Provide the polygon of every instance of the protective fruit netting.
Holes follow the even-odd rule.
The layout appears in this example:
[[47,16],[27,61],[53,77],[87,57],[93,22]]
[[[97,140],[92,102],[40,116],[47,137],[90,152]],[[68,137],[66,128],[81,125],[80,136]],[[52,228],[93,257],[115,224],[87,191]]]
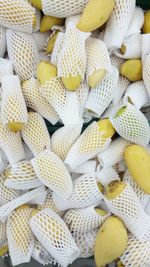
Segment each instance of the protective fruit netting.
[[[97,0],[54,0],[22,0],[4,1],[0,0],[0,155],[0,256],[9,253],[13,265],[29,262],[32,258],[43,265],[66,267],[78,258],[88,258],[94,255],[96,263],[95,241],[103,224],[114,214],[127,230],[128,241],[122,254],[117,256],[125,267],[146,267],[150,265],[150,194],[144,192],[142,188],[150,178],[149,174],[150,156],[149,152],[150,130],[145,114],[149,107],[150,77],[149,73],[150,65],[150,30],[146,33],[143,26],[146,21],[145,11],[135,5],[135,0],[108,0],[115,3],[107,22],[90,32],[78,29],[83,27],[81,20],[88,26],[95,22],[105,19],[105,1]],[[133,59],[141,59],[142,68],[139,80],[138,75],[133,83],[127,76],[133,71],[136,75],[136,67],[130,71],[130,64],[122,75],[123,64]],[[64,18],[64,26],[57,25],[49,26],[50,18],[46,17],[46,26],[52,30],[40,32],[41,21],[44,15]],[[134,145],[143,146],[144,154],[136,153],[137,163],[131,177],[129,169],[133,167],[128,149],[134,152]],[[112,254],[119,231],[112,242],[107,236],[102,245],[106,247],[108,243]],[[15,133],[13,122],[21,123],[22,128],[19,132]],[[136,182],[138,174],[138,167],[142,174],[141,181],[141,188]],[[111,267],[121,263],[105,262]],[[100,1],[103,6],[96,17]],[[125,188],[115,194],[123,184]],[[92,1],[91,8],[88,12],[88,5]],[[110,199],[108,192],[115,196]],[[116,248],[118,252],[123,243]],[[52,53],[48,52],[48,43]],[[98,251],[101,258],[103,251]],[[43,65],[39,72],[41,60]],[[80,266],[80,259],[76,264]]]

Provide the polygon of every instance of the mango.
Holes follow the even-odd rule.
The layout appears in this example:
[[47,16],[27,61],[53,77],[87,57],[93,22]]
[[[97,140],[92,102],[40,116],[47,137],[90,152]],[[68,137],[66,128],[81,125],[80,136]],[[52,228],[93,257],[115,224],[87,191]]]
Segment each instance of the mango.
[[128,79],[133,82],[142,80],[142,61],[139,59],[129,59],[131,60],[126,60],[125,63],[122,64],[120,70],[120,74],[127,78]]
[[48,81],[50,81],[50,79],[56,77],[57,75],[57,70],[56,66],[46,61],[42,61],[38,64],[37,69],[37,78],[40,84],[43,85]]
[[51,30],[51,28],[55,25],[60,26],[64,24],[64,20],[63,18],[59,18],[51,16],[44,15],[42,18],[40,26],[40,32],[46,32],[50,30]]

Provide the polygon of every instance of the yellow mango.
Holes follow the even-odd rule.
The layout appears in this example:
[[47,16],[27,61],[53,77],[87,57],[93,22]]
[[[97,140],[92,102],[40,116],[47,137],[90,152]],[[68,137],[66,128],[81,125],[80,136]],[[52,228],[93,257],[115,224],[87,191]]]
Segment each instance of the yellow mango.
[[77,23],[77,28],[82,31],[85,32],[90,32],[95,30],[100,27],[108,20],[109,16],[110,16],[115,4],[115,0],[106,0],[108,1],[100,0],[89,0],[85,8],[78,24]]
[[82,80],[82,77],[80,75],[74,76],[69,75],[69,77],[63,77],[61,78],[64,85],[66,89],[70,90],[71,91],[76,91],[79,87]]
[[104,69],[100,69],[102,70],[99,70],[95,72],[89,77],[88,84],[91,88],[93,88],[99,85],[100,81],[105,77],[107,71]]
[[5,246],[0,247],[0,257],[1,257],[8,253],[9,250],[7,245],[3,245]]
[[121,218],[119,218],[115,216],[110,216],[104,223],[101,227],[97,234],[95,242],[94,253],[95,262],[97,267],[101,267],[106,265],[110,263],[122,255],[126,248],[127,247],[128,237],[127,231],[124,225],[120,219]]
[[144,147],[137,145],[130,145],[125,149],[124,156],[125,161],[128,169],[132,177],[143,191],[148,194],[150,194],[150,154]]
[[40,10],[42,10],[42,0],[29,0],[30,3],[36,8]]
[[41,21],[40,28],[40,32],[45,32],[49,31],[52,27],[53,26],[55,25],[60,26],[64,24],[64,20],[63,18],[59,18],[51,16],[44,15]]
[[113,126],[109,120],[110,119],[101,119],[103,120],[99,120],[97,123],[98,127],[99,127],[99,131],[102,132],[103,132],[103,138],[110,138],[115,134],[115,130]]
[[148,12],[145,12],[144,18],[144,22],[143,26],[142,31],[144,34],[150,33],[150,10],[146,11]]
[[25,124],[21,122],[10,122],[7,124],[7,128],[13,132],[17,133],[17,132],[22,130]]
[[96,213],[101,216],[106,216],[107,214],[108,213],[104,210],[97,208],[95,208]]
[[127,78],[131,81],[133,82],[142,80],[142,61],[139,59],[131,59],[126,61],[124,61],[126,62],[122,64],[120,70],[120,74]]
[[114,199],[121,194],[124,190],[126,186],[126,184],[124,182],[120,181],[113,181],[107,186],[106,191],[106,196],[107,198],[112,200]]
[[37,69],[37,78],[40,84],[43,85],[52,78],[56,77],[57,75],[57,70],[56,66],[46,61],[42,61],[38,64]]
[[59,31],[56,31],[53,35],[52,33],[52,37],[51,35],[50,37],[47,44],[46,49],[46,54],[50,54],[49,53],[51,54],[53,50],[55,44]]

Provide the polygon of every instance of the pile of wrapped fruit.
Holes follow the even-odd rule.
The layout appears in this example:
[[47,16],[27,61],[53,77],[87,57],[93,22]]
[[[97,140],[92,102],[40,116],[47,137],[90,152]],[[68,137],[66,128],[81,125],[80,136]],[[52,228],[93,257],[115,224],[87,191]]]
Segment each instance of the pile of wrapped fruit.
[[[0,0],[0,136],[0,256],[10,255],[13,266],[26,262],[30,262],[31,258],[44,265],[50,264],[62,267],[66,267],[78,258],[87,258],[94,255],[95,263],[97,267],[107,266],[146,267],[150,265],[150,127],[147,119],[144,114],[150,103],[150,11],[144,12],[133,0]],[[50,136],[47,126],[46,121],[57,129],[56,125],[62,125]]]

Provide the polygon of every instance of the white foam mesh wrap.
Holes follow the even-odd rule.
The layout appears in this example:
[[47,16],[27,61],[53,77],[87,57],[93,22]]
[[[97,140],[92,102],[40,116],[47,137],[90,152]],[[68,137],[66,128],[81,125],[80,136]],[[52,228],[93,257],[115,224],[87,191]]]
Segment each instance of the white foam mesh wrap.
[[101,31],[100,31],[97,37],[94,38],[96,38],[103,41],[104,39],[105,29]]
[[146,33],[148,34],[142,34],[142,61],[144,61],[145,56],[147,56],[150,52],[150,33]]
[[34,78],[31,78],[31,79],[22,83],[22,90],[26,103],[27,107],[29,107],[36,111],[37,112],[42,116],[53,124],[55,124],[58,120],[58,116],[56,112],[52,106],[48,103],[44,97],[40,94],[39,85],[38,81]]
[[128,244],[126,249],[122,255],[121,254],[120,259],[123,265],[127,267],[134,267],[139,266],[139,264],[144,267],[145,266],[149,267],[150,251],[150,241],[148,240],[144,240],[144,242],[142,242],[136,238],[136,237],[131,234],[129,234],[128,239]]
[[56,111],[65,126],[73,124],[74,125],[80,123],[81,119],[79,115],[79,103],[78,101],[76,92],[71,92],[65,89],[62,82],[60,78],[56,77],[57,78],[52,78],[51,80],[46,82],[46,84],[40,87],[40,91],[43,96],[53,107]]
[[51,63],[55,65],[57,65],[59,56],[63,46],[64,39],[65,33],[61,32],[59,32],[57,36],[57,38],[55,42],[55,43],[51,56]]
[[33,32],[36,32],[40,30],[41,18],[41,11],[36,8],[35,14],[36,16],[36,24],[33,29]]
[[21,190],[25,190],[34,188],[38,187],[42,185],[42,183],[38,180],[30,161],[25,160],[27,161],[21,161],[17,163],[12,165],[10,169],[8,169],[7,178],[5,182],[5,186],[9,187],[7,188],[12,188]]
[[[0,58],[0,81],[1,83],[1,78],[6,75],[13,75],[13,67],[12,62],[8,59]],[[2,94],[2,87],[0,84],[0,104],[1,106]]]
[[140,31],[143,25],[144,21],[144,10],[143,12],[142,8],[138,7],[135,7],[133,15],[129,26],[128,30],[126,34],[126,38],[128,36],[130,36],[136,33],[140,33]]
[[4,0],[6,1],[1,0],[0,3],[0,24],[7,28],[22,32],[32,33],[34,27],[35,17],[35,10],[27,1],[13,0],[14,1],[8,0]]
[[6,75],[8,76],[4,76],[1,78],[2,86],[2,92],[1,113],[1,117],[3,125],[5,126],[10,122],[17,122],[21,123],[26,124],[28,120],[27,110],[24,98],[22,93],[19,77],[14,75]]
[[30,161],[34,156],[32,152],[28,146],[23,142],[23,145],[25,153],[25,159]]
[[81,253],[80,254],[80,258],[86,258],[90,257],[94,255],[94,249],[95,241],[97,233],[97,229],[95,229],[91,231],[86,233],[76,232],[73,234],[73,237],[76,243],[79,248]]
[[25,153],[24,151],[22,142],[21,137],[19,132],[17,133],[12,132],[3,126],[1,120],[0,123],[0,148],[3,150],[7,157],[10,164],[16,163],[17,162],[25,158]]
[[[126,108],[122,114],[116,118],[113,117],[110,119],[114,127],[121,137],[122,137],[127,140],[140,145],[145,146],[149,143],[150,137],[150,128],[148,122],[146,118],[141,111],[140,111],[135,107],[132,105],[128,103],[126,107]],[[114,113],[115,115],[117,114],[115,113]]]
[[52,16],[65,18],[68,17],[81,13],[86,5],[88,1],[89,0],[77,0],[76,2],[72,0],[69,1],[69,3],[65,0],[55,0],[57,1],[42,0],[42,9],[45,15],[50,15]]
[[64,200],[61,198],[55,193],[53,193],[53,198],[54,202],[59,209],[64,210],[70,209],[72,208],[76,209],[85,208],[90,206],[94,206],[96,207],[100,202],[103,197],[103,196],[99,189],[98,188],[95,174],[91,173],[92,174],[88,173],[88,174],[83,175],[76,179],[73,183],[73,191],[71,196],[66,200]]
[[36,173],[38,178],[40,179],[40,181],[63,198],[66,199],[71,195],[72,191],[72,182],[71,177],[66,167],[60,158],[50,150],[46,149],[47,150],[42,151],[38,156],[31,160],[31,162]]
[[50,149],[51,147],[51,145],[50,136],[44,120],[40,114],[34,112],[30,112],[29,111],[28,116],[29,117],[27,125],[22,129],[21,134],[24,141],[28,146],[31,150],[34,155],[35,156],[36,156],[42,151],[47,148]]
[[143,80],[148,92],[150,98],[150,53],[144,57],[143,62]]
[[81,14],[78,15],[71,16],[67,18],[66,17],[65,23],[65,27],[69,26],[68,25],[68,23],[72,22],[74,26],[78,25],[76,24],[79,23],[81,16]]
[[96,122],[95,121],[89,125],[80,136],[70,150],[65,160],[65,163],[68,164],[71,169],[73,169],[80,165],[86,161],[92,158],[105,149],[106,149],[109,144],[110,144],[111,140],[110,138],[104,138],[103,136],[103,132],[101,131],[100,130]]
[[131,21],[132,17],[134,13],[135,5],[136,0],[127,0],[123,1],[117,0],[115,1],[115,5],[110,17],[106,25],[104,40],[108,48],[117,48],[121,47],[122,43],[123,40],[125,36]]
[[115,92],[118,82],[119,75],[118,70],[114,67],[112,67],[111,71],[107,73],[103,80],[100,82],[98,86],[94,88],[90,91],[86,105],[86,109],[90,110],[95,113],[98,117],[100,117],[109,105],[111,102],[115,94]]
[[42,33],[38,31],[34,33],[33,32],[33,37],[35,41],[38,51],[40,51],[44,50],[47,39],[49,37],[50,33],[48,32]]
[[140,33],[132,35],[125,39],[124,38],[123,44],[125,47],[125,52],[123,55],[120,50],[121,49],[117,49],[116,51],[114,51],[117,56],[122,58],[129,59],[141,58],[142,46],[142,34],[138,34]]
[[105,168],[109,167],[114,165],[123,159],[123,155],[126,147],[130,144],[130,142],[120,137],[115,140],[109,145],[107,149],[99,154],[98,155],[98,160],[99,160],[101,165]]
[[59,55],[57,67],[58,69],[58,77],[69,77],[69,75],[76,76],[80,75],[84,80],[84,78],[86,67],[86,55],[85,42],[88,37],[89,37],[89,33],[85,33],[80,31],[76,28],[72,22],[69,22],[67,26],[64,38],[62,49]]
[[111,70],[111,66],[110,57],[107,48],[105,44],[102,40],[94,39],[96,38],[89,37],[86,42],[86,52],[87,58],[86,73],[86,77],[88,81],[90,77],[90,76],[95,73],[95,72],[100,70],[104,70],[107,72]]
[[75,234],[76,233],[86,233],[98,227],[103,224],[104,221],[108,218],[109,214],[102,216],[97,213],[93,207],[87,207],[89,208],[81,209],[71,209],[66,212],[63,218],[69,229],[71,233]]
[[68,153],[72,146],[75,142],[79,136],[81,132],[82,126],[82,124],[80,124],[73,127],[65,127],[67,126],[62,127],[56,131],[55,132],[52,136],[51,141],[52,147],[52,151],[64,161]]
[[8,219],[7,218],[11,212],[20,206],[25,204],[37,198],[39,198],[40,195],[45,195],[44,197],[46,197],[45,192],[46,192],[46,190],[44,186],[37,188],[30,191],[16,198],[5,204],[1,207],[0,208],[0,221],[4,222]]
[[17,210],[12,212],[8,219],[7,224],[7,234],[9,250],[10,255],[12,263],[14,266],[22,263],[29,262],[31,258],[32,252],[34,245],[34,237],[31,231],[29,223],[31,215],[32,209],[27,206],[28,207],[21,207]]
[[6,230],[6,223],[1,223],[0,221],[0,248],[4,243],[4,241],[5,243],[7,239]]
[[83,81],[80,85],[80,86],[77,90],[76,92],[77,98],[79,105],[79,113],[80,117],[82,117],[84,112],[86,103],[88,98],[89,92],[89,87],[87,83],[85,82],[87,81]]
[[64,215],[64,212],[58,209],[55,204],[53,200],[52,193],[53,192],[49,189],[47,189],[47,195],[44,203],[42,204],[44,205],[40,204],[38,205],[38,209],[44,210],[42,209],[48,208],[52,210],[56,213],[61,217]]
[[138,81],[140,82],[131,83],[133,84],[129,85],[126,91],[124,98],[125,101],[131,100],[132,103],[139,109],[145,105],[148,104],[149,100],[149,96],[146,88],[143,81]]
[[32,230],[34,234],[41,243],[47,250],[63,267],[67,267],[69,263],[71,263],[79,256],[80,252],[79,248],[76,245],[70,232],[68,228],[62,219],[53,211],[49,209],[44,209],[36,214],[30,221],[30,225]]
[[133,179],[128,170],[127,169],[123,177],[123,181],[126,183],[129,183],[133,190],[136,194],[140,201],[143,207],[145,208],[150,198],[150,196],[143,191]]
[[120,217],[130,232],[141,241],[150,239],[150,218],[145,212],[138,197],[131,187],[127,182],[124,190],[115,198],[109,201],[106,197],[105,199],[106,203],[110,211],[110,212],[119,217]]
[[75,173],[83,174],[91,172],[91,173],[96,171],[96,167],[97,163],[96,160],[89,160],[85,162],[76,168],[71,171]]
[[118,173],[116,172],[114,168],[110,167],[106,168],[104,168],[100,170],[100,171],[96,173],[97,177],[97,179],[102,185],[106,186],[113,181],[118,180],[120,180]]
[[6,178],[4,174],[2,173],[0,177],[0,206],[2,206],[10,201],[12,201],[12,200],[17,198],[20,194],[20,192],[18,190],[10,189],[5,186],[5,182]]
[[111,64],[119,70],[120,70],[121,65],[126,61],[124,59],[119,57],[114,54],[112,56],[111,54],[110,61],[111,59]]
[[15,32],[11,30],[7,30],[6,34],[7,40],[7,45],[8,53],[10,60],[12,60],[15,72],[19,76],[22,81],[27,80],[33,77],[36,77],[37,65],[39,61],[39,56],[35,41],[34,40],[32,36],[24,33],[19,32]]
[[118,85],[117,84],[116,89],[114,93],[113,102],[115,104],[117,104],[121,99],[125,92],[127,88],[130,84],[130,81],[126,78],[121,75],[119,76]]
[[4,57],[4,55],[6,51],[6,29],[2,26],[0,26],[0,57]]

